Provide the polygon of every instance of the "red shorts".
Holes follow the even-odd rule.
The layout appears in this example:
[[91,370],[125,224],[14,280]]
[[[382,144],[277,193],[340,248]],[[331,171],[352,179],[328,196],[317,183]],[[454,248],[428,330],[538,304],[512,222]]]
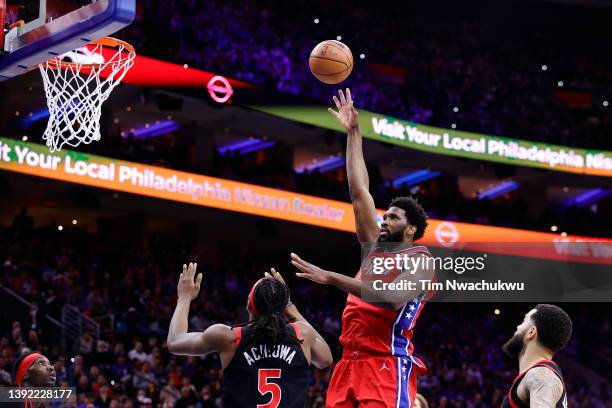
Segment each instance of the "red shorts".
[[326,408],[364,407],[369,408],[412,408],[416,393],[416,380],[417,374],[424,370],[416,364],[408,357],[380,356],[369,356],[365,357],[360,353],[345,352],[344,356],[337,364],[333,372],[326,398]]

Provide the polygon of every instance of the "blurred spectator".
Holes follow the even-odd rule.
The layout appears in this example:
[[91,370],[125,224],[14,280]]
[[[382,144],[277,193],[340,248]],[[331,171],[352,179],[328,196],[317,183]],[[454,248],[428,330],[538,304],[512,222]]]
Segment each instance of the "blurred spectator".
[[89,354],[93,351],[94,343],[94,339],[91,332],[89,331],[85,331],[81,336],[78,351],[81,353],[85,355]]
[[133,349],[129,351],[128,356],[129,360],[137,360],[142,363],[143,362],[147,362],[145,361],[149,360],[149,356],[144,350],[142,342],[138,341],[136,341]]

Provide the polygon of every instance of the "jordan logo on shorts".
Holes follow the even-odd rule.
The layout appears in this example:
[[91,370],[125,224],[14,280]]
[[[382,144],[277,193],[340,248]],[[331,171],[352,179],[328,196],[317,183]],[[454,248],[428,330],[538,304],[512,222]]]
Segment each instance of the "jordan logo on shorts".
[[385,362],[384,360],[379,370],[380,371],[385,369],[389,370],[389,368],[386,364],[386,360]]

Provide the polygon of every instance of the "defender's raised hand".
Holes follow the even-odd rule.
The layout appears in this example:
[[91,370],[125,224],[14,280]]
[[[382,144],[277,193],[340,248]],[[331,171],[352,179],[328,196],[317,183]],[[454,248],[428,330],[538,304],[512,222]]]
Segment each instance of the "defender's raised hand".
[[327,110],[337,118],[343,128],[349,131],[359,126],[359,119],[357,110],[353,107],[353,101],[351,96],[350,89],[346,88],[346,97],[342,90],[338,90],[339,97],[332,96],[338,112],[331,108]]
[[275,279],[282,283],[286,285],[286,284],[283,278],[280,273],[275,270],[275,268],[271,268],[270,272],[265,272],[265,275],[266,277]]
[[177,288],[178,296],[179,300],[182,299],[189,299],[190,301],[196,298],[199,293],[203,275],[200,272],[194,282],[194,278],[197,268],[197,263],[189,263],[189,265],[183,264],[183,271],[180,276]]

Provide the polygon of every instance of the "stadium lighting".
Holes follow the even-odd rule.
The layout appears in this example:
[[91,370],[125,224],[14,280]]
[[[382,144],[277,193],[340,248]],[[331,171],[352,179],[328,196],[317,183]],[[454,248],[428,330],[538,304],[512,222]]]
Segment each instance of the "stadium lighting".
[[499,308],[498,310],[497,307],[494,311],[495,316],[496,315],[500,315],[501,312]]
[[342,36],[340,35],[338,35],[337,38],[338,41],[341,41],[342,40]]
[[63,230],[63,226],[61,225],[60,225],[57,227],[59,231],[62,231]]
[[604,107],[608,107],[609,106],[609,102],[608,100],[604,100],[602,103],[602,104]]
[[577,196],[566,201],[565,204],[566,207],[575,206],[582,208],[590,205],[595,203],[600,200],[612,194],[612,189],[596,188],[597,189],[592,189]]
[[359,59],[365,59],[365,54],[363,53],[361,53],[359,57],[361,58]]
[[302,173],[305,171],[311,171],[318,170],[319,173],[323,173],[332,170],[342,167],[345,163],[343,156],[330,156],[329,158],[321,160],[314,160],[311,164],[295,168],[296,173]]
[[455,123],[452,123],[451,126],[452,129],[456,129],[456,127],[457,127]]
[[168,120],[170,121],[161,121],[159,124],[151,125],[147,123],[144,127],[131,129],[131,131],[136,139],[146,140],[155,137],[172,132],[177,130],[181,127],[177,122]]
[[189,67],[188,64],[184,64],[183,67],[185,69],[187,69]]
[[480,192],[477,199],[492,199],[513,191],[519,188],[519,184],[515,181],[508,181],[493,186]]
[[558,81],[557,85],[559,86],[557,87],[563,87],[564,84],[563,81]]
[[126,111],[131,112],[132,111],[132,107],[131,106],[127,106],[126,109]]
[[318,24],[320,20],[317,18],[315,18],[314,21],[315,24]]
[[456,105],[453,109],[453,112],[457,113],[459,110],[459,109]]
[[73,225],[75,225],[79,222],[75,219],[73,219],[72,222]]
[[428,170],[420,170],[409,173],[394,180],[392,183],[395,188],[397,188],[404,184],[407,184],[411,186],[418,184],[441,175],[441,172],[437,171]]
[[25,142],[28,140],[28,136],[25,135],[22,137],[22,141]]
[[260,144],[255,146],[251,146],[246,148],[240,149],[239,152],[241,154],[247,154],[258,150],[262,150],[275,145],[275,142],[271,141],[265,141]]
[[542,71],[546,71],[548,69],[547,65],[542,65],[541,67]]
[[23,123],[25,127],[27,127],[41,119],[49,117],[49,112],[47,108],[44,108],[40,110],[35,112],[30,112],[27,117],[23,119]]
[[561,235],[561,237],[565,238],[566,236],[567,238],[567,233],[566,232],[562,232]]
[[219,147],[217,150],[221,155],[224,155],[231,152],[237,152],[240,154],[245,154],[264,149],[273,146],[276,142],[262,140],[255,138],[251,138],[249,139]]
[[552,227],[551,225],[551,230],[552,232],[556,232],[558,229],[559,228],[555,225],[553,225]]

